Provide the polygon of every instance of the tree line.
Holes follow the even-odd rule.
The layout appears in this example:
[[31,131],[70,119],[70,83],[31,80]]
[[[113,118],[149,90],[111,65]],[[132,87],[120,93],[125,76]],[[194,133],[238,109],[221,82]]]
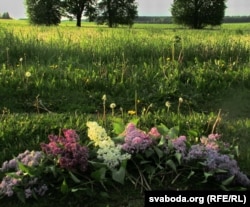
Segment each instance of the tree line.
[[[154,23],[161,24],[170,24],[174,23],[173,17],[171,16],[139,16],[133,21],[136,23],[143,23],[156,24]],[[250,16],[225,16],[222,21],[222,23],[250,23]]]
[[224,18],[226,6],[226,0],[173,0],[171,7],[171,17],[138,17],[138,6],[135,0],[25,0],[26,10],[29,20],[31,24],[57,25],[61,22],[62,17],[66,17],[71,20],[76,19],[76,26],[80,27],[81,25],[83,15],[90,21],[94,21],[98,24],[106,24],[110,27],[115,27],[119,25],[127,25],[132,26],[134,22],[163,23],[175,23],[187,26],[191,28],[201,29],[208,25],[215,26],[219,25],[228,20],[228,18]]
[[110,27],[114,27],[120,24],[123,24],[131,26],[133,25],[133,21],[137,16],[137,5],[135,0],[72,0],[26,0],[26,4],[27,12],[30,22],[33,24],[58,25],[60,22],[62,17],[66,17],[70,19],[76,19],[76,26],[81,27],[81,20],[83,16],[87,17],[91,21],[95,21],[99,24],[106,24]]

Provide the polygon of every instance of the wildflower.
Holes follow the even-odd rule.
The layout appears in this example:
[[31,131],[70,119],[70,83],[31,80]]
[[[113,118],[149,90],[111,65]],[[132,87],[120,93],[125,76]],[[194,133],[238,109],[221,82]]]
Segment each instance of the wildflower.
[[115,103],[111,103],[110,106],[110,107],[112,110],[112,116],[114,116],[114,109],[116,106],[116,104]]
[[166,100],[165,105],[168,109],[171,107],[171,103],[168,101],[167,102]]
[[135,115],[136,113],[137,112],[133,110],[129,110],[128,113],[130,115]]
[[19,61],[22,62],[23,60],[23,58],[20,58]]
[[138,153],[139,151],[143,151],[147,148],[152,144],[152,141],[148,134],[136,128],[136,127],[133,123],[129,123],[126,128],[124,133],[123,133],[125,136],[124,141],[126,142],[122,145],[122,149],[130,153]]
[[31,74],[28,70],[25,74],[25,77],[28,78],[32,75]]
[[104,102],[108,99],[107,98],[105,93],[102,97],[102,99]]
[[117,106],[116,105],[115,103],[111,103],[110,106],[111,109],[113,109]]
[[183,98],[181,96],[179,99],[179,103],[183,103]]

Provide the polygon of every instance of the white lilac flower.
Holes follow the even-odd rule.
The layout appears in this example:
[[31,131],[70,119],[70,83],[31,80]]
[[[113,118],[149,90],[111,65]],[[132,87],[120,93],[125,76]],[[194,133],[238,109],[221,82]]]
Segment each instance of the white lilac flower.
[[98,159],[99,159],[103,160],[106,165],[110,168],[114,168],[118,165],[124,160],[130,159],[131,156],[127,153],[122,154],[121,151],[121,146],[117,145],[117,147],[115,144],[112,140],[107,134],[104,128],[103,128],[96,123],[98,122],[87,122],[87,126],[89,127],[88,131],[88,135],[91,140],[94,141],[94,145],[99,147],[98,151],[97,149]]

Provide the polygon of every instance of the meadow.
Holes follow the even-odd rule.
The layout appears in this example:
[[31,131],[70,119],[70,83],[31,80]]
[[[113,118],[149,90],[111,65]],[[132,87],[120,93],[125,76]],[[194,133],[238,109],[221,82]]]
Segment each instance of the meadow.
[[[104,26],[98,26],[92,23],[83,23],[82,28],[76,28],[74,22],[64,22],[57,27],[31,26],[25,21],[6,21],[0,20],[0,147],[0,163],[12,158],[27,149],[39,149],[41,142],[46,142],[49,133],[58,133],[62,128],[75,129],[87,144],[87,130],[86,121],[95,120],[106,129],[108,133],[113,133],[112,122],[114,117],[121,118],[125,122],[136,118],[138,127],[144,130],[162,123],[170,128],[178,125],[180,134],[187,134],[190,140],[194,140],[198,137],[206,136],[212,132],[221,134],[224,140],[230,143],[238,142],[238,162],[243,172],[250,176],[250,146],[249,142],[250,128],[250,29],[249,24],[225,24],[219,27],[200,30],[191,30],[175,25],[135,24],[132,28],[122,27],[111,29]],[[123,190],[129,195],[122,198],[116,191],[117,200],[104,205],[107,206],[141,206],[141,197],[134,201],[130,201],[138,197],[140,189],[135,189],[135,193],[127,192],[130,187]],[[111,103],[115,103],[115,108],[110,108]],[[6,206],[10,205],[10,201],[6,201]],[[102,99],[105,94],[106,100]]]

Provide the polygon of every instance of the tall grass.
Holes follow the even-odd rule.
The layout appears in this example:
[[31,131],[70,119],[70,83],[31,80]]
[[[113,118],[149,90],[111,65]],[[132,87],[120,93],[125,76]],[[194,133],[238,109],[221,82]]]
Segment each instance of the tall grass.
[[[141,124],[150,126],[157,122],[167,122],[167,126],[177,122],[176,115],[179,96],[185,100],[182,106],[183,122],[182,129],[194,128],[202,134],[207,132],[206,128],[212,115],[217,113],[223,99],[228,96],[229,88],[235,88],[238,93],[242,91],[249,91],[250,75],[250,32],[246,24],[238,25],[223,25],[219,28],[207,28],[200,31],[181,28],[174,25],[153,25],[137,24],[132,28],[123,27],[113,29],[88,23],[84,23],[82,28],[76,28],[72,23],[64,22],[58,27],[44,27],[30,26],[24,21],[4,21],[0,20],[0,110],[9,110],[13,117],[1,121],[8,120],[4,125],[2,121],[0,127],[11,131],[2,133],[1,140],[6,140],[10,133],[16,131],[9,126],[18,125],[18,130],[25,130],[20,134],[11,134],[11,138],[23,139],[27,136],[31,139],[38,135],[42,136],[56,128],[69,126],[74,128],[74,123],[63,125],[59,115],[52,119],[52,123],[40,113],[48,114],[52,117],[51,111],[62,115],[63,119],[71,119],[77,121],[67,113],[90,114],[98,116],[102,111],[102,103],[101,98],[103,94],[107,94],[107,105],[113,102],[117,104],[116,113],[120,113],[121,108],[125,114],[128,110],[136,110],[139,115],[147,108],[149,118],[141,120]],[[245,157],[249,157],[248,147],[244,141],[249,133],[249,127],[245,127],[249,120],[249,111],[246,106],[249,102],[248,97],[242,105],[246,110],[241,111],[242,118],[219,124],[218,131],[230,137],[241,136]],[[172,115],[164,116],[166,100],[170,102]],[[11,156],[7,153],[12,141],[3,147],[6,153],[4,157]],[[19,113],[36,113],[33,118],[28,115],[20,116]],[[188,125],[189,120],[196,120],[197,124]],[[20,142],[23,148],[32,143]],[[85,122],[85,117],[77,118],[78,122]],[[236,130],[239,123],[244,134]],[[235,126],[235,132],[230,133],[230,126]],[[48,126],[48,131],[38,126]],[[107,113],[112,112],[107,106]],[[238,102],[234,99],[236,108]],[[23,129],[20,123],[25,123]],[[13,141],[18,144],[18,139]],[[12,120],[18,120],[15,124]]]

